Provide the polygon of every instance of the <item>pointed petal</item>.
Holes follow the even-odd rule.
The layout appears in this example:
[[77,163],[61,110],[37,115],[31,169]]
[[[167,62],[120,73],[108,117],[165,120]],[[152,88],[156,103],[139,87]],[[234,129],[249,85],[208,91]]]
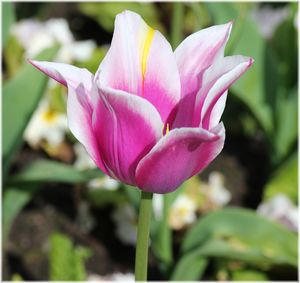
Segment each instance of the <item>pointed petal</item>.
[[93,76],[87,69],[79,68],[68,64],[58,63],[43,61],[28,60],[32,65],[47,75],[65,86],[69,85],[76,89],[81,83],[88,90],[92,89]]
[[182,184],[185,180],[198,173],[203,169],[219,154],[223,147],[225,136],[224,124],[220,124],[210,132],[199,128],[187,128],[175,129],[171,131],[160,140],[153,148],[140,162],[137,167],[136,174],[136,179],[138,187],[145,191],[157,193],[165,193],[172,192]]
[[116,16],[114,33],[111,46],[106,56],[102,62],[97,73],[101,73],[100,80],[101,85],[128,92],[143,97],[152,103],[156,107],[165,122],[170,113],[178,101],[180,96],[180,86],[179,75],[174,55],[170,46],[166,39],[157,31],[155,31],[148,26],[138,14],[128,11],[126,11]]
[[41,61],[37,61],[29,60],[30,63],[38,69],[65,86],[68,87],[67,110],[68,124],[73,135],[77,138],[79,142],[83,144],[88,153],[94,161],[97,166],[105,173],[108,174],[107,170],[103,162],[99,153],[97,143],[92,128],[92,117],[93,107],[91,102],[91,98],[93,75],[88,70],[79,68],[66,64]]
[[[219,63],[212,66],[205,72],[203,79],[203,86],[197,96],[199,99],[199,103],[196,102],[195,114],[201,113],[201,117],[200,124],[203,128],[208,129],[212,128],[218,124],[219,122],[225,106],[227,91],[230,86],[247,71],[249,67],[253,64],[253,59],[248,57],[237,55],[238,56],[233,56],[222,58]],[[199,125],[198,121],[195,122]]]
[[196,126],[192,124],[194,112],[192,111],[186,111],[186,109],[194,109],[195,105],[196,95],[202,84],[202,76],[206,69],[210,67],[213,63],[224,55],[224,50],[230,34],[232,26],[232,21],[226,24],[209,27],[193,34],[188,37],[179,45],[175,51],[175,55],[180,75],[181,85],[181,98],[175,120],[171,128],[184,127],[189,127]]
[[149,102],[144,99],[122,91],[105,87],[99,90],[99,98],[96,110],[93,114],[93,127],[101,154],[104,161],[110,171],[110,175],[128,184],[135,185],[135,170],[139,160],[145,156],[162,136],[163,125],[158,112]]
[[187,37],[175,50],[175,55],[180,75],[182,92],[182,96],[184,96],[197,91],[201,82],[201,75],[218,57],[222,57],[224,53],[224,49],[230,34],[232,26],[232,21],[226,24],[213,26],[199,31]]

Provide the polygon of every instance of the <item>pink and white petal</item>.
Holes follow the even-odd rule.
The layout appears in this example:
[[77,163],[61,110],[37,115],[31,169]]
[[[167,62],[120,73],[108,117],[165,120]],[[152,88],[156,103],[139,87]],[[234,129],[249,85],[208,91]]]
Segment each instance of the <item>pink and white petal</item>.
[[194,114],[193,110],[187,112],[186,109],[194,109],[196,102],[196,96],[203,83],[203,74],[212,64],[224,56],[224,50],[230,34],[232,26],[232,22],[229,23],[215,26],[204,29],[189,36],[179,45],[175,51],[175,55],[180,75],[181,85],[181,99],[178,105],[178,110],[174,122],[170,128],[191,127],[198,127],[194,121]]
[[138,42],[141,35],[147,32],[147,27],[140,16],[137,14],[129,11],[125,11],[117,15],[115,21],[115,26],[112,40],[110,48],[100,65],[96,74],[101,73],[100,78],[100,84],[103,86],[107,86],[116,89],[125,91],[130,93],[137,94],[139,81],[141,77],[141,68],[139,61]]
[[216,125],[220,122],[221,117],[224,111],[226,104],[226,103],[228,91],[227,89],[223,94],[222,93],[219,99],[218,99],[211,112],[210,119],[210,128],[214,127]]
[[70,85],[68,85],[67,113],[69,127],[72,133],[77,139],[81,143],[83,144],[86,150],[95,163],[104,173],[109,174],[108,170],[102,160],[101,155],[98,149],[97,141],[92,127],[92,113],[93,111],[88,100],[88,96],[87,91],[81,83],[77,88],[74,88]]
[[86,69],[76,67],[71,65],[60,63],[51,62],[43,61],[28,60],[32,65],[47,75],[65,86],[69,85],[74,88],[77,88],[81,83],[89,91],[92,87],[93,79],[93,75]]
[[159,112],[164,123],[166,123],[170,114],[177,104],[180,99],[180,78],[174,54],[169,43],[161,33],[155,30],[149,52],[146,64],[146,71],[139,91],[140,95],[152,103]]
[[158,112],[151,103],[144,99],[126,92],[105,87],[99,90],[99,98],[97,106],[93,114],[93,127],[97,140],[99,149],[103,160],[113,176],[121,181],[131,185],[135,185],[135,173],[136,167],[141,158],[145,156],[162,136],[163,124]]
[[199,31],[187,37],[175,50],[175,55],[180,75],[181,83],[181,90],[182,96],[197,92],[201,84],[201,78],[204,71],[218,58],[224,56],[224,50],[230,34],[232,26],[232,21],[226,24],[213,26]]
[[216,128],[212,129],[210,132],[200,128],[182,128],[172,130],[159,141],[153,148],[139,163],[136,170],[136,180],[138,187],[144,191],[158,193],[162,194],[171,192],[178,188],[184,181],[203,170],[221,151],[223,147],[225,138],[225,130],[223,124],[219,124]]
[[163,35],[157,31],[152,30],[143,20],[138,14],[128,11],[126,11],[116,16],[114,33],[111,46],[107,54],[99,67],[96,76],[100,73],[99,80],[99,86],[106,86],[140,96],[151,102],[158,110],[164,122],[166,121],[170,113],[180,99],[180,81],[175,58],[170,45]]
[[95,163],[104,173],[108,174],[106,167],[103,163],[98,149],[97,144],[92,127],[92,116],[93,108],[91,102],[91,95],[93,79],[93,75],[88,70],[75,67],[68,64],[29,60],[32,65],[47,75],[68,88],[67,109],[67,114],[69,127],[74,136],[78,139],[79,142],[83,144],[89,154]]
[[[255,61],[251,58],[238,55],[234,56],[226,57],[219,61],[219,63],[212,66],[205,74],[203,82],[204,82],[203,88],[198,95],[202,98],[202,104],[200,99],[200,105],[196,105],[195,112],[201,113],[200,126],[206,129],[212,128],[218,124],[221,116],[223,112],[225,106],[226,98],[220,100],[223,94],[226,94],[229,87],[243,74],[244,74]],[[218,111],[212,111],[217,104]],[[215,115],[213,118],[212,114]],[[198,110],[200,107],[200,111]]]

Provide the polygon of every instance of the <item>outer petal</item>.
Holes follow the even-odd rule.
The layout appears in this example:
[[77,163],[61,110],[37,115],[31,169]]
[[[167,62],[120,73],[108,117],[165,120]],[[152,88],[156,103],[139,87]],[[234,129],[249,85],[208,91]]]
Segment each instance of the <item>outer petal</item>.
[[[238,55],[236,56],[226,57],[221,59],[206,71],[203,78],[203,86],[197,95],[196,105],[194,115],[194,123],[201,126],[206,129],[212,128],[218,124],[224,109],[226,100],[227,90],[253,63],[253,59],[248,57]],[[197,119],[201,113],[200,121]],[[224,93],[225,97],[222,96]]]
[[181,85],[181,94],[182,98],[180,102],[179,108],[173,127],[177,127],[192,126],[193,115],[193,111],[186,112],[186,109],[193,109],[195,104],[196,94],[201,86],[202,84],[202,78],[204,71],[212,65],[215,61],[224,56],[224,50],[230,34],[232,26],[232,22],[223,25],[219,25],[207,28],[193,34],[188,37],[179,45],[175,51],[176,59],[180,75]]
[[185,180],[198,173],[203,169],[219,154],[223,147],[225,136],[224,124],[220,124],[210,132],[199,128],[187,128],[175,129],[171,131],[160,140],[155,146],[140,162],[137,167],[136,174],[136,179],[138,187],[145,191],[159,193],[167,193],[173,191],[181,185]]
[[109,87],[121,90],[143,97],[152,103],[158,110],[164,122],[166,121],[168,116],[179,100],[180,96],[180,86],[179,75],[174,55],[170,46],[166,39],[157,31],[155,31],[148,26],[137,13],[126,11],[116,16],[114,33],[111,46],[106,56],[99,67],[98,73],[101,72],[100,79],[100,85]]
[[93,109],[91,101],[91,96],[93,76],[90,72],[85,69],[81,69],[70,65],[58,63],[46,62],[30,61],[31,64],[46,74],[60,83],[68,87],[67,112],[69,128],[73,134],[85,147],[87,151],[96,164],[103,172],[108,173],[106,168],[103,163],[97,147],[97,143],[92,128],[92,115]]
[[96,109],[93,114],[93,127],[96,134],[98,145],[104,161],[110,172],[110,175],[128,184],[135,185],[135,171],[138,163],[151,149],[162,135],[163,124],[158,112],[149,102],[142,98],[130,94],[123,91],[116,90],[109,88],[101,88],[99,91],[99,99]]

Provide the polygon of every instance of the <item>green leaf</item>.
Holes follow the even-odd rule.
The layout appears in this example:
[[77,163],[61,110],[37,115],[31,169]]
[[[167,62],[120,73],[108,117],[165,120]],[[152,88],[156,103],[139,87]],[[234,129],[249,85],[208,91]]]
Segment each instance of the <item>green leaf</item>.
[[280,167],[267,184],[264,190],[264,197],[263,197],[265,201],[271,198],[280,193],[285,194],[296,204],[298,203],[298,163],[297,154],[295,154]]
[[208,260],[205,258],[200,256],[196,253],[189,253],[181,257],[179,261],[176,265],[171,276],[171,280],[174,281],[195,281],[200,280],[204,273],[208,263]]
[[79,8],[81,12],[96,19],[103,28],[109,32],[113,31],[115,18],[117,14],[121,13],[125,10],[129,10],[137,13],[141,15],[146,22],[154,28],[160,30],[162,33],[164,29],[160,23],[158,19],[158,11],[157,11],[154,3],[149,3],[127,2],[116,2],[112,3],[108,2],[104,2],[100,3],[79,3]]
[[51,234],[50,240],[51,248],[49,257],[50,263],[50,281],[86,281],[86,273],[84,263],[87,258],[91,256],[91,252],[89,249],[82,247],[74,247],[72,241],[66,236],[62,234],[58,233]]
[[278,99],[276,115],[277,124],[274,141],[274,152],[272,157],[274,164],[279,164],[283,159],[287,157],[293,147],[296,147],[297,140],[298,134],[298,118],[297,120],[298,112],[298,90],[294,89],[287,98],[282,95],[279,95]]
[[[290,12],[289,17],[279,25],[274,34],[272,38],[270,43],[276,55],[279,62],[278,67],[280,73],[281,79],[281,83],[285,88],[289,89],[297,86],[298,76],[298,42],[297,31],[294,25],[294,18]],[[288,49],[287,46],[287,41],[288,43]]]
[[15,187],[14,186],[6,187],[3,197],[3,205],[2,209],[3,221],[3,242],[5,242],[9,234],[10,229],[13,222],[15,218],[20,212],[25,205],[29,202],[37,189],[37,186],[32,184],[22,184],[21,186]]
[[13,36],[10,36],[8,40],[5,48],[3,51],[3,56],[5,61],[6,69],[6,79],[12,77],[17,73],[24,62],[24,49],[20,44],[17,39]]
[[68,281],[72,281],[73,274],[71,265],[73,253],[72,251],[73,245],[69,238],[61,234],[56,233],[51,235],[50,240],[51,249],[50,252],[50,280],[57,281],[55,280]]
[[73,269],[74,278],[71,280],[78,281],[86,281],[87,276],[84,263],[92,254],[90,249],[83,247],[79,246],[74,249],[73,265],[74,271]]
[[151,240],[152,238],[152,248],[155,255],[159,260],[159,265],[161,272],[168,273],[173,261],[173,245],[172,232],[168,222],[169,216],[170,207],[177,197],[184,189],[190,182],[186,182],[179,188],[173,192],[163,195],[163,212],[162,219],[156,221],[152,221]]
[[232,272],[232,276],[231,279],[235,281],[268,281],[268,277],[265,273],[255,270],[250,270],[246,269],[248,270],[237,270]]
[[59,162],[48,160],[39,160],[34,162],[33,162],[21,172],[11,177],[9,180],[10,183],[14,183],[41,182],[54,182],[71,183],[76,183],[85,182],[93,178],[103,176],[103,173],[99,169],[91,170],[81,171],[77,169],[73,166],[64,164]]
[[9,35],[10,31],[10,28],[15,21],[16,21],[14,7],[14,3],[9,2],[5,2],[3,3],[2,4],[2,12],[3,20],[2,25],[3,23],[2,30],[2,43],[5,48]]
[[187,233],[182,245],[182,254],[189,252],[197,253],[199,256],[214,257],[221,257],[239,260],[255,264],[259,267],[265,266],[268,267],[274,264],[286,264],[296,267],[298,262],[297,247],[297,236],[279,224],[270,221],[258,215],[254,212],[250,210],[237,208],[226,208],[209,214],[200,219],[198,223]]
[[[8,172],[9,165],[14,155],[21,145],[23,141],[22,136],[28,122],[39,101],[45,90],[48,77],[38,71],[32,66],[30,64],[26,63],[22,69],[18,72],[16,76],[3,85],[3,127],[2,131],[3,141],[2,147],[3,153],[4,173]],[[37,60],[51,60],[58,51],[58,47],[52,47],[42,52],[37,58]]]

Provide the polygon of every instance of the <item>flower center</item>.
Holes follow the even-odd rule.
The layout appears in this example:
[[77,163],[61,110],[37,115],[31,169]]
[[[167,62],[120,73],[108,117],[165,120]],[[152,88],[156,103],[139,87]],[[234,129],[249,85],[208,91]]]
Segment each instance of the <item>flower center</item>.
[[169,123],[167,123],[165,127],[164,125],[162,132],[163,132],[163,136],[164,135],[168,134],[170,130],[169,127]]

